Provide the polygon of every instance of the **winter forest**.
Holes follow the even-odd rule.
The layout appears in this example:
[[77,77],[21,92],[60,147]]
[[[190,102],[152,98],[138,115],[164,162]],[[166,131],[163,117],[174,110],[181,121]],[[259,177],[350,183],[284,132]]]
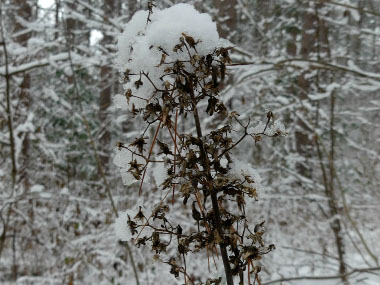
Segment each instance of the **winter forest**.
[[380,0],[374,0],[96,0],[1,0],[0,17],[0,284],[109,284],[262,285],[267,284],[380,285]]

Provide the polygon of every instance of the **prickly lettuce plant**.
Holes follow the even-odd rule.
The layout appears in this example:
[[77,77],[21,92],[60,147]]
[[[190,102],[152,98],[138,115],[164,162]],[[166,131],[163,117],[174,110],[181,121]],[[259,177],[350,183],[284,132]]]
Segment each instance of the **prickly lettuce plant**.
[[[264,222],[251,228],[244,208],[248,200],[257,200],[257,192],[261,186],[259,175],[250,165],[234,160],[233,151],[244,139],[251,139],[253,144],[261,140],[262,136],[277,136],[285,133],[281,124],[271,124],[274,115],[268,111],[266,124],[251,129],[249,118],[240,119],[238,113],[227,109],[220,97],[220,87],[227,74],[227,67],[232,63],[229,54],[231,47],[222,41],[217,41],[216,28],[210,17],[198,13],[191,5],[181,4],[162,11],[154,10],[151,2],[148,12],[138,12],[126,30],[135,32],[134,36],[129,35],[119,41],[119,48],[125,49],[118,58],[124,58],[125,64],[119,65],[126,94],[115,96],[115,103],[121,107],[127,109],[146,123],[144,131],[132,141],[119,143],[116,153],[115,162],[120,168],[125,184],[130,184],[138,179],[140,195],[149,169],[153,169],[162,199],[149,210],[140,206],[134,211],[126,211],[115,223],[117,234],[123,240],[133,240],[137,246],[149,246],[156,253],[155,258],[169,265],[171,274],[178,278],[182,274],[186,284],[195,284],[191,274],[186,267],[186,258],[189,253],[205,252],[209,258],[222,258],[227,284],[233,284],[233,276],[239,276],[240,284],[244,282],[244,271],[250,283],[251,275],[257,280],[260,266],[255,262],[274,249],[274,245],[265,246],[263,238]],[[156,33],[160,26],[167,27],[170,23],[173,13],[183,13],[182,25],[177,23],[178,28],[166,38],[162,32],[158,40]],[[189,221],[170,219],[167,213],[174,207],[188,211]],[[219,122],[219,127],[207,132],[202,125],[202,118],[212,117]],[[189,13],[194,21],[197,16],[202,28],[190,27],[185,18]],[[193,127],[179,131],[179,120],[193,121]],[[221,284],[222,277],[214,279],[210,278],[201,284]],[[232,139],[232,132],[241,132],[239,139]],[[154,129],[153,138],[148,136],[148,129]],[[211,26],[212,34],[203,32]],[[190,222],[191,226],[183,225]]]

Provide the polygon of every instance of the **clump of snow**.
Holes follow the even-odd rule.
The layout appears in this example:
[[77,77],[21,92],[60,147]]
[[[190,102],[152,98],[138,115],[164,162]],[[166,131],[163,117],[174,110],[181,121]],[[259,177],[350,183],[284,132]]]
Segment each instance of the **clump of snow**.
[[[159,186],[163,183],[164,183],[168,176],[167,172],[168,170],[166,163],[155,163],[153,170],[153,177],[157,186]],[[165,158],[165,156],[161,155],[159,158],[159,160],[164,160]]]
[[39,38],[34,37],[29,39],[27,44],[28,48],[33,49],[39,48],[40,47],[44,45],[45,44],[45,40],[44,42],[43,40]]
[[277,120],[272,124],[268,124],[267,128],[265,130],[265,128],[266,124],[261,121],[260,120],[256,126],[249,129],[248,128],[248,133],[253,135],[258,134],[263,134],[270,136],[280,135],[282,136],[286,135],[286,130],[284,125],[281,121]]
[[249,129],[248,128],[248,133],[251,134],[256,134],[263,133],[263,132],[265,128],[266,124],[265,124],[261,121],[260,120],[256,126]]
[[276,120],[273,125],[271,127],[269,131],[268,129],[268,134],[271,133],[270,135],[278,134],[280,135],[284,135],[286,134],[286,130],[284,124],[280,121]]
[[113,101],[117,108],[126,109],[128,109],[128,101],[127,101],[125,96],[120,94],[116,94],[113,98]]
[[43,185],[35,184],[37,185],[33,185],[30,190],[32,192],[39,193],[37,192],[42,192],[45,188]]
[[21,46],[17,43],[12,42],[7,44],[8,55],[11,56],[16,56],[23,55],[27,54],[28,51],[26,47]]
[[113,162],[117,167],[118,165],[122,178],[124,186],[125,185],[130,185],[136,182],[137,181],[133,175],[129,172],[127,171],[131,168],[130,162],[134,160],[139,164],[145,165],[145,161],[142,157],[135,155],[130,151],[126,149],[122,148],[116,148],[115,151],[115,156]]
[[258,172],[254,169],[250,163],[248,163],[241,161],[234,161],[233,163],[229,165],[230,169],[228,173],[228,176],[234,179],[245,180],[247,180],[246,177],[249,177],[249,180],[254,182],[252,182],[246,181],[244,184],[253,188],[258,192],[263,191],[262,180]]
[[135,201],[133,202],[130,208],[125,211],[120,211],[119,216],[115,221],[114,226],[114,230],[117,238],[122,241],[130,241],[133,237],[131,230],[128,223],[129,219],[132,221],[136,222],[138,219],[137,215],[141,209],[144,215],[152,212],[152,206],[150,201],[144,199],[144,197],[140,197]]
[[68,188],[67,187],[63,187],[65,188],[62,188],[60,194],[65,195],[69,195],[70,193]]
[[133,210],[127,210],[127,211],[119,213],[119,217],[115,219],[114,227],[115,233],[118,239],[122,241],[129,241],[131,240],[133,236],[128,224],[129,219],[131,219],[132,220],[136,213],[135,214]]
[[360,21],[361,17],[360,13],[355,9],[349,9],[351,15],[354,20],[358,22]]
[[[160,89],[164,89],[163,86],[165,79],[170,82],[171,78],[159,79],[164,74],[165,64],[160,65],[163,53],[166,54],[165,62],[174,62],[177,60],[188,60],[188,52],[183,48],[183,52],[179,50],[174,52],[173,48],[179,43],[183,33],[192,37],[197,43],[196,48],[198,55],[203,56],[213,52],[216,47],[227,46],[227,41],[219,38],[216,25],[208,14],[198,12],[192,5],[182,3],[163,10],[154,9],[150,17],[151,21],[147,23],[148,11],[139,11],[135,13],[118,40],[118,54],[116,62],[118,68],[123,77],[127,69],[130,74],[136,74],[130,76],[130,81],[124,84],[124,90],[131,90],[132,96],[128,104],[125,96],[118,94],[113,99],[114,103],[120,108],[125,109],[131,109],[133,104],[137,109],[142,108],[152,99],[152,95],[155,90],[153,84]],[[140,79],[140,71],[148,75],[152,82],[150,82],[146,76],[142,74]],[[189,48],[192,55],[195,53],[195,49]],[[137,80],[141,80],[142,84],[135,84]]]

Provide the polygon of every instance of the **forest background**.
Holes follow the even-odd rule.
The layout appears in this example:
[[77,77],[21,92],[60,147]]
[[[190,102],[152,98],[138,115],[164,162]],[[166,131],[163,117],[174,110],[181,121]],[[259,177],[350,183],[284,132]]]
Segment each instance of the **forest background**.
[[[243,142],[234,153],[243,161],[251,163],[261,175],[265,189],[259,193],[259,202],[246,206],[253,225],[265,221],[267,231],[265,239],[276,246],[276,250],[262,259],[261,284],[338,284],[343,281],[352,284],[378,284],[379,278],[380,162],[380,0],[338,0],[334,1],[268,0],[189,0],[199,11],[209,13],[217,24],[220,36],[231,41],[235,47],[230,53],[234,65],[228,68],[228,75],[221,89],[221,96],[227,106],[255,122],[264,121],[269,110],[286,125],[287,137]],[[136,274],[141,284],[174,284],[178,282],[168,272],[167,265],[151,262],[151,252],[145,248],[128,247],[118,242],[113,229],[116,208],[122,210],[131,207],[138,199],[138,185],[124,187],[118,170],[112,161],[117,142],[129,142],[142,126],[129,113],[116,109],[112,102],[112,96],[123,92],[118,72],[114,66],[117,38],[136,10],[147,9],[147,1],[95,0],[57,0],[53,1],[1,0],[0,89],[0,281],[21,284],[134,284]],[[196,281],[209,273],[202,259],[194,265],[192,276]],[[166,8],[183,1],[155,1],[156,8]],[[213,129],[218,125],[217,119],[203,121],[204,128]],[[148,196],[158,188],[151,184],[142,194]],[[191,124],[182,119],[181,128],[190,128]]]

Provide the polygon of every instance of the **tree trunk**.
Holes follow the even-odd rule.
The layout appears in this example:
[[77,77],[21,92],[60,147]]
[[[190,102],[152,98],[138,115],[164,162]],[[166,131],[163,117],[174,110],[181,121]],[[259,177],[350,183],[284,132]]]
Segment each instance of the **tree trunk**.
[[[30,156],[29,152],[30,150],[30,146],[29,131],[19,135],[23,136],[21,152],[20,158],[20,164],[22,167],[19,171],[20,177],[26,191],[28,191],[30,187],[29,175],[28,174],[29,170]],[[18,97],[20,101],[21,105],[23,120],[27,120],[29,111],[31,107],[32,103],[32,99],[30,95],[31,81],[30,74],[25,72],[22,76],[21,84],[19,85],[18,92]],[[15,7],[19,7],[17,9],[16,15],[21,18],[27,22],[33,20],[33,14],[32,7],[28,1],[22,0],[13,0]],[[13,33],[20,33],[20,35],[16,36],[15,40],[20,46],[27,47],[28,41],[31,38],[32,34],[31,32],[22,32],[27,29],[27,28],[16,19],[18,18],[14,18],[14,29]]]

